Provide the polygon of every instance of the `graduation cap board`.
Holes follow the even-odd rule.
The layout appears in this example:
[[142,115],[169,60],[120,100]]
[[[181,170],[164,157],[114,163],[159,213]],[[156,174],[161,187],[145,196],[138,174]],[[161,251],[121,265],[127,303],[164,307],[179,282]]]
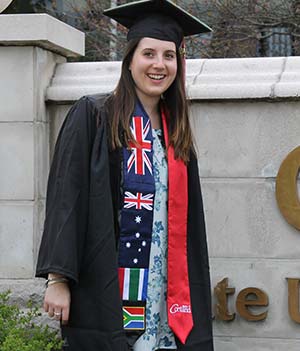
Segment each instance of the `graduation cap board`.
[[169,0],[141,0],[111,8],[104,11],[105,15],[113,19],[124,26],[129,29],[127,37],[128,40],[146,37],[175,42],[176,46],[180,47],[182,41],[184,36],[192,35],[211,31],[210,27]]

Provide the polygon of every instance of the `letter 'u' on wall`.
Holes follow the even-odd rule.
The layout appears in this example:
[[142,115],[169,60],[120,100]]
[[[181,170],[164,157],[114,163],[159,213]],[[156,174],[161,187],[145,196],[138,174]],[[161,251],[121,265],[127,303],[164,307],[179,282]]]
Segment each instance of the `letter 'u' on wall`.
[[300,147],[297,147],[289,153],[282,163],[279,169],[276,180],[276,197],[278,206],[283,216],[289,224],[300,230],[300,202],[298,197],[297,182],[297,177],[299,172],[300,164]]
[[286,278],[288,282],[288,304],[289,314],[292,320],[298,323],[300,323],[299,302],[299,285],[300,279],[294,278]]

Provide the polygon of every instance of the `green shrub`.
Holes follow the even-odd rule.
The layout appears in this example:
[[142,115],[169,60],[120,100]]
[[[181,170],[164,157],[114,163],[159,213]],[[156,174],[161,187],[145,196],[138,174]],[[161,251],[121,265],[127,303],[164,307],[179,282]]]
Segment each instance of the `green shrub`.
[[18,306],[9,303],[9,298],[10,292],[0,293],[0,351],[57,351],[61,350],[62,342],[58,335],[58,332],[46,326],[40,325],[37,320],[40,315],[38,308],[29,303],[27,311],[22,311]]

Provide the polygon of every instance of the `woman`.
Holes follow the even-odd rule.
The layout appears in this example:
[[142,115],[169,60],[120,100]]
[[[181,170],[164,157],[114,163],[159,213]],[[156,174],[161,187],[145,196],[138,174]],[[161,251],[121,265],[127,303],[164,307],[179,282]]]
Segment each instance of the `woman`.
[[202,202],[196,160],[193,147],[183,80],[183,68],[179,50],[184,36],[207,30],[206,26],[167,0],[147,0],[128,4],[106,11],[107,15],[129,28],[127,49],[123,60],[121,78],[114,92],[109,96],[90,96],[80,99],[69,112],[59,136],[49,178],[45,227],[38,260],[37,276],[48,278],[44,304],[45,312],[61,321],[65,350],[121,350],[149,351],[166,349],[212,351],[209,272]]

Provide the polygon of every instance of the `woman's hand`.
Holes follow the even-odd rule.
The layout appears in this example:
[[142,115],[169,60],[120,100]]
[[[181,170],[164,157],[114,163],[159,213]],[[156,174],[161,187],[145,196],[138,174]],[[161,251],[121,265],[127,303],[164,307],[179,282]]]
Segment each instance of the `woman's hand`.
[[[60,282],[58,283],[52,284],[47,287],[44,300],[44,309],[46,313],[47,311],[50,318],[54,316],[56,320],[61,320],[62,324],[67,324],[69,318],[70,304],[71,299],[70,294],[70,290],[67,282]],[[62,278],[62,276],[52,274],[48,274],[50,279],[55,278]]]

